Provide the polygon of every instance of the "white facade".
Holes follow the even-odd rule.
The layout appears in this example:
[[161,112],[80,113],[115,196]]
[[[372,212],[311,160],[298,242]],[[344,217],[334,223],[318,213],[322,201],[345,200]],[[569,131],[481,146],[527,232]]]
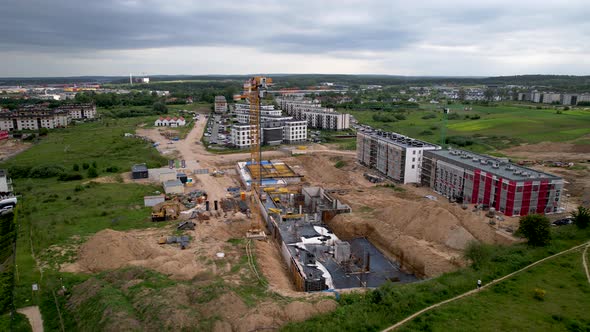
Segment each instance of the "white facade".
[[156,127],[167,126],[174,127],[185,126],[186,124],[186,120],[182,117],[177,118],[177,117],[170,118],[170,117],[165,118],[161,117],[155,121],[154,124]]
[[226,113],[228,109],[228,105],[225,97],[223,96],[216,96],[215,99],[215,104],[214,109],[215,113]]
[[312,128],[334,130],[342,130],[350,128],[350,115],[337,112],[330,108],[324,108],[319,103],[308,101],[297,100],[286,98],[278,98],[277,101],[281,107],[289,116],[293,116],[295,120],[303,120],[307,121],[308,127]]
[[307,140],[307,121],[286,121],[283,130],[283,139],[286,143],[290,143],[303,142]]
[[96,118],[97,113],[96,109],[96,105],[92,104],[66,104],[68,105],[63,105],[57,108],[58,109],[67,112],[72,119],[92,119]]
[[240,148],[249,148],[251,145],[251,141],[250,137],[251,127],[250,125],[234,125],[231,129],[231,143]]
[[440,147],[423,141],[416,140],[400,134],[376,131],[378,132],[357,132],[357,158],[360,163],[370,168],[375,169],[393,180],[405,183],[419,183],[421,180],[421,174],[423,155],[424,151],[441,149]]

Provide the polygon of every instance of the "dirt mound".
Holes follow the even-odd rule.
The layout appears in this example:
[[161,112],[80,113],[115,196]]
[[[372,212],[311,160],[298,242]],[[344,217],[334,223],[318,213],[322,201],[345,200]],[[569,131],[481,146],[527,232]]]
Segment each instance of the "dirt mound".
[[134,237],[125,233],[116,231],[110,229],[106,229],[97,233],[93,236],[84,244],[80,247],[78,264],[83,268],[90,272],[97,272],[112,269],[116,269],[126,265],[133,261],[148,259],[158,257],[160,252],[143,241],[139,241]]
[[78,252],[77,262],[63,266],[62,271],[69,272],[81,272],[92,273],[120,268],[124,266],[144,266],[178,279],[188,280],[208,270],[204,264],[195,260],[195,254],[190,250],[181,250],[177,247],[167,245],[161,247],[156,243],[160,237],[170,233],[163,230],[150,230],[144,231],[122,232],[107,229],[97,233],[81,246]]
[[[371,188],[361,193],[353,192],[340,198],[353,206],[353,213],[336,216],[329,224],[337,235],[345,240],[357,237],[366,237],[384,252],[390,253],[397,258],[405,269],[418,275],[430,277],[454,270],[465,264],[461,254],[469,242],[474,241],[504,244],[513,242],[508,237],[502,236],[486,223],[486,219],[470,211],[464,210],[458,205],[453,205],[443,201],[430,201],[419,195],[384,191],[388,188]],[[411,188],[416,193],[421,193],[417,188]]]
[[284,309],[288,319],[295,322],[303,321],[313,316],[316,312],[313,304],[305,302],[298,301],[294,301],[286,305]]
[[[317,154],[311,154],[309,155],[304,155],[289,159],[288,164],[301,164],[302,167],[296,169],[296,171],[304,175],[305,179],[310,182],[316,184],[321,184],[327,188],[336,187],[356,187],[360,186],[365,187],[372,185],[363,178],[362,172],[357,172],[361,167],[355,163],[354,157],[350,156],[346,156],[328,157]],[[340,161],[345,165],[340,168],[336,168],[335,164]]]

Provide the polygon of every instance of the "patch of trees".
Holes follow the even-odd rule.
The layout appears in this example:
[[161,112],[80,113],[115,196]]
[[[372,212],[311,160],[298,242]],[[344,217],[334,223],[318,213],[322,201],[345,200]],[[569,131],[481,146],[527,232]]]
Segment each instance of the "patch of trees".
[[474,142],[471,138],[463,136],[450,136],[445,139],[445,144],[450,144],[456,146],[463,147],[470,146],[474,144]]
[[425,115],[420,118],[427,120],[428,119],[432,119],[437,118],[437,115],[432,113],[429,113]]
[[549,219],[546,216],[538,214],[534,214],[521,217],[519,221],[519,226],[517,234],[521,235],[528,240],[528,244],[534,246],[545,246],[549,244],[551,240],[550,223]]
[[395,116],[391,114],[385,113],[383,113],[379,112],[381,113],[376,113],[372,115],[372,117],[373,121],[378,122],[396,122],[397,120]]
[[10,310],[12,303],[12,291],[14,287],[14,266],[12,261],[14,253],[14,244],[16,240],[16,230],[15,215],[11,213],[11,214],[0,215],[0,265],[2,268],[0,271],[0,315]]

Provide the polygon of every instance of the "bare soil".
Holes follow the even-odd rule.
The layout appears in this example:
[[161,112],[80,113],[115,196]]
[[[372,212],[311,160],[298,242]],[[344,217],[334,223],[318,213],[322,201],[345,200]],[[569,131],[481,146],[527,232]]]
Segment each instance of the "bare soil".
[[502,153],[508,156],[518,158],[529,160],[540,160],[563,161],[586,161],[590,160],[590,144],[576,144],[574,140],[571,142],[543,142],[535,144],[525,144],[500,151]]
[[[339,215],[329,223],[335,234],[344,239],[366,237],[389,256],[399,261],[406,270],[420,276],[431,277],[454,270],[466,264],[463,258],[462,252],[470,241],[478,241],[489,243],[509,244],[518,241],[503,229],[513,225],[514,220],[506,220],[495,226],[488,225],[489,218],[462,208],[458,205],[449,203],[444,197],[437,195],[427,188],[419,188],[412,185],[395,185],[398,190],[373,184],[363,178],[363,173],[369,171],[364,167],[355,163],[354,155],[333,155],[316,153],[285,159],[293,168],[305,175],[305,181],[312,185],[320,185],[327,189],[336,190],[335,196],[352,207],[353,213]],[[337,161],[343,161],[346,165],[339,169],[334,166]],[[426,200],[425,195],[437,196],[437,201]]]
[[0,161],[4,161],[9,159],[24,151],[32,146],[32,144],[23,142],[17,139],[7,139],[3,140],[0,140]]

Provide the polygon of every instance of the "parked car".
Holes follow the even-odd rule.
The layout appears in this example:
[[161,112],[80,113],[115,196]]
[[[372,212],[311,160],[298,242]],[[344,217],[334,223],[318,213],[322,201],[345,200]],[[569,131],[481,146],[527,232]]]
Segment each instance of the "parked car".
[[567,217],[565,218],[564,218],[557,220],[552,223],[553,226],[560,226],[572,224],[574,220],[573,217]]

